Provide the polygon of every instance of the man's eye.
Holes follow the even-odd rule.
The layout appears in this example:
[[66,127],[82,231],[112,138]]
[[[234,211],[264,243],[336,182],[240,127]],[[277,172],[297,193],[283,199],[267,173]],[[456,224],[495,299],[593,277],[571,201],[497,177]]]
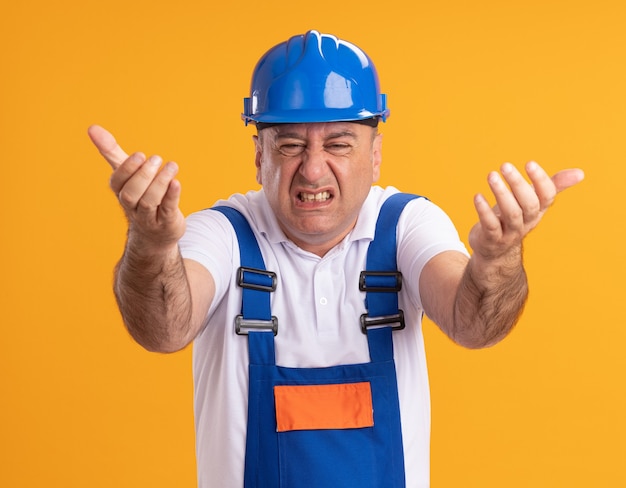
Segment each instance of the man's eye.
[[305,146],[301,144],[282,144],[279,148],[279,152],[284,155],[289,156],[293,156],[298,155],[304,151]]
[[326,150],[332,154],[338,155],[342,155],[345,154],[350,151],[351,147],[350,145],[342,143],[337,143],[335,144],[327,145]]

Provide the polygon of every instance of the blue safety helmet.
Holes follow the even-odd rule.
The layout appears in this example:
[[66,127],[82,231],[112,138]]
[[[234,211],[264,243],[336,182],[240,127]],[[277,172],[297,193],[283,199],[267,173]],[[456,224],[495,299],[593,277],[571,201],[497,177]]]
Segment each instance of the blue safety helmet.
[[380,93],[378,75],[370,58],[357,46],[333,36],[312,30],[303,35],[295,36],[269,50],[258,62],[253,73],[250,98],[244,98],[244,110],[242,117],[246,124],[252,122],[262,124],[352,121],[379,118],[385,121],[390,112],[386,105],[386,95]]

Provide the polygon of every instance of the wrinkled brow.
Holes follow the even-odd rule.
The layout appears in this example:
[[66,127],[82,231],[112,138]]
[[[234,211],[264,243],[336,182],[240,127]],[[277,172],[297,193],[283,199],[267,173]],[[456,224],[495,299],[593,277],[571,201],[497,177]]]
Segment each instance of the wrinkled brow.
[[[307,137],[299,133],[293,132],[280,132],[275,135],[275,140],[286,139],[294,139],[305,140]],[[355,133],[347,130],[330,133],[324,137],[325,140],[343,137],[349,137],[355,139],[357,137]]]

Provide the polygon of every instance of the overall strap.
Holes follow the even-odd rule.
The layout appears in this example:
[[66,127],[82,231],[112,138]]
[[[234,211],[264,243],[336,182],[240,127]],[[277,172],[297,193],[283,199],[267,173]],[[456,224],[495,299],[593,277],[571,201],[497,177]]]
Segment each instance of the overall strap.
[[[251,364],[275,364],[274,337],[277,333],[278,323],[276,317],[271,315],[270,294],[276,287],[276,273],[267,270],[256,238],[246,218],[236,209],[225,206],[217,206],[212,208],[226,216],[235,230],[240,252],[240,266],[237,271],[237,283],[242,289],[242,303],[241,314],[235,318],[235,330],[238,335],[248,335]],[[266,333],[270,331],[274,334]]]
[[374,238],[369,246],[366,261],[366,270],[361,272],[359,283],[360,290],[366,292],[366,305],[367,313],[361,316],[361,323],[362,331],[368,335],[368,342],[372,361],[390,359],[394,356],[391,347],[391,330],[403,329],[405,325],[403,311],[398,308],[398,293],[402,287],[402,275],[397,268],[397,240],[396,229],[399,218],[407,203],[421,196],[404,193],[397,193],[388,198],[382,205],[376,224]]

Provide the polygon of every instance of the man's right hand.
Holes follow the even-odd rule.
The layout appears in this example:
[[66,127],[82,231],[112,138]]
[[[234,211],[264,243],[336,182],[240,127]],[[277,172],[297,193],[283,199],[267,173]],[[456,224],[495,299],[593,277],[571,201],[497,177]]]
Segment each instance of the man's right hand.
[[173,162],[169,162],[163,166],[160,156],[152,156],[148,158],[142,153],[135,153],[128,156],[108,131],[96,124],[88,128],[88,133],[93,143],[112,168],[113,172],[110,181],[110,187],[116,195],[129,221],[129,238],[136,250],[142,250],[149,254],[175,246],[185,231],[185,219],[179,208],[181,187],[179,181],[175,178],[178,172],[178,166]]
[[198,262],[182,259],[177,243],[185,231],[185,219],[179,208],[180,184],[175,178],[178,171],[177,165],[171,162],[161,166],[162,160],[157,156],[146,158],[143,153],[126,154],[107,130],[95,125],[89,128],[88,133],[94,144],[113,169],[109,185],[117,197],[129,221],[128,243],[116,268],[114,290],[123,319],[132,337],[148,351],[173,352],[181,349],[190,343],[200,331],[214,295],[214,286],[211,274]]

